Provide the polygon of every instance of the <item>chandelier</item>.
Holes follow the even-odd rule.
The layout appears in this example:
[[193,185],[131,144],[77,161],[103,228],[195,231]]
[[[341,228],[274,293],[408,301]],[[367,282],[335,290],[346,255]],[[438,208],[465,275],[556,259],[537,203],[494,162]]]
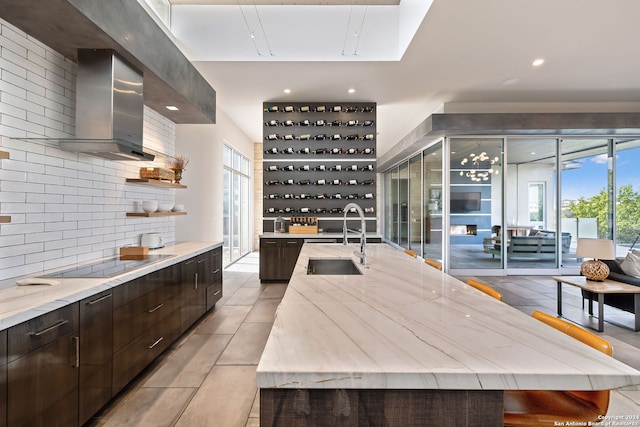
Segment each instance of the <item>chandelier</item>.
[[[491,159],[484,151],[479,154],[472,153],[461,161],[461,165],[464,166],[470,163],[469,167],[472,167],[467,172],[463,171],[460,171],[460,176],[466,176],[472,181],[477,182],[484,181],[488,181],[490,174],[499,174],[499,170],[493,168],[493,165],[499,162],[499,157],[497,156]],[[487,170],[480,170],[482,164],[488,162],[492,165]]]

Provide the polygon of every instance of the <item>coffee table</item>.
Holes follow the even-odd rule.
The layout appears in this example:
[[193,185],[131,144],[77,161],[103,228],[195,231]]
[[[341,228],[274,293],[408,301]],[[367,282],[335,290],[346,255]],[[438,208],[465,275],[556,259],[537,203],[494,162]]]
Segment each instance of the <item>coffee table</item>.
[[[587,280],[584,276],[554,276],[553,278],[557,283],[557,314],[562,317],[562,284],[566,284],[584,289],[597,294],[598,298],[598,327],[595,329],[601,333],[604,329],[604,294],[634,294],[634,310],[635,314],[634,331],[640,331],[640,287],[612,280],[606,279],[600,282]],[[589,313],[592,314],[592,309]]]

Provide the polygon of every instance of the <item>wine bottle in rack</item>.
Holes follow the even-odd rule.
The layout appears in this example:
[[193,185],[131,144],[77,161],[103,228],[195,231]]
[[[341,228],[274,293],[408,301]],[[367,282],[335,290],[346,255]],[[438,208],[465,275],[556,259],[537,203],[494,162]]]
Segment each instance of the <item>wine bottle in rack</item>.
[[315,154],[325,154],[329,151],[325,148],[319,148],[315,150],[312,152]]
[[306,148],[303,148],[299,150],[298,151],[299,154],[310,154],[311,152],[311,151],[308,147],[304,147]]
[[298,111],[301,112],[308,112],[310,111],[310,107],[307,105],[303,106],[301,106]]
[[309,134],[305,134],[301,135],[296,139],[301,140],[309,140],[311,139],[311,135]]
[[265,183],[267,186],[278,185],[279,183],[279,181],[277,180],[267,180],[269,181],[265,181]]
[[298,167],[298,170],[301,171],[308,171],[310,170],[310,166],[308,165],[305,165]]
[[271,120],[267,122],[265,122],[265,125],[270,127],[277,126],[279,125],[279,121],[277,120]]
[[367,120],[362,123],[362,126],[369,127],[374,125],[374,121],[370,120]]
[[331,208],[329,211],[329,213],[342,213],[342,209],[340,208]]
[[326,170],[325,165],[319,165],[315,167],[312,169],[315,171],[324,171]]
[[364,108],[363,106],[361,111],[365,113],[370,113],[374,111],[374,107],[372,106],[365,106]]
[[294,107],[290,105],[289,106],[285,106],[284,108],[284,112],[294,112]]
[[316,213],[325,213],[327,211],[326,208],[317,208],[313,211]]
[[294,166],[292,165],[288,165],[283,167],[280,169],[283,171],[292,171],[294,170]]
[[278,199],[279,197],[279,195],[277,194],[270,194],[263,197],[266,199]]
[[323,121],[322,119],[320,120],[316,120],[313,125],[316,126],[325,126],[326,123],[324,119]]
[[322,194],[317,194],[317,195],[313,197],[316,199],[326,199],[328,198],[327,194],[321,193]]
[[290,193],[286,193],[284,194],[283,194],[282,198],[285,199],[294,199],[294,194]]
[[342,152],[342,150],[341,149],[336,147],[337,148],[331,148],[333,149],[329,150],[330,154],[341,154]]
[[345,109],[345,112],[350,113],[358,112],[358,107],[354,106],[350,106]]
[[283,209],[282,208],[282,213],[294,213],[295,211],[295,209],[291,207],[287,207]]
[[346,199],[357,199],[360,197],[356,194],[348,194],[346,197]]
[[307,119],[303,120],[299,122],[298,121],[298,126],[310,126],[310,121]]
[[282,125],[286,127],[291,127],[295,125],[296,124],[292,121],[294,120],[287,120],[283,122]]
[[372,154],[374,153],[374,149],[372,148],[366,148],[361,151],[362,154]]
[[365,134],[367,135],[363,135],[360,139],[365,140],[373,140],[374,138],[374,134]]
[[342,195],[340,193],[336,193],[331,196],[331,199],[342,199]]
[[374,185],[375,181],[373,180],[364,180],[359,183],[362,185]]
[[295,150],[291,147],[289,147],[282,150],[281,151],[282,154],[294,154],[295,152]]
[[350,141],[355,140],[356,140],[360,137],[359,136],[358,134],[350,134],[345,137],[345,139]]
[[264,169],[267,171],[277,171],[278,169],[279,168],[275,165],[271,165]]
[[277,105],[273,105],[275,106],[269,106],[266,108],[265,109],[266,112],[278,112],[278,108],[279,109]]
[[292,179],[286,179],[288,180],[283,180],[282,183],[284,185],[294,185],[295,183],[296,182]]
[[331,126],[335,126],[338,127],[342,125],[342,121],[340,120],[333,120],[330,124]]
[[363,198],[366,199],[373,199],[374,197],[373,193],[367,193],[363,195]]
[[310,194],[302,193],[296,198],[303,199],[307,199],[311,198]]
[[297,183],[299,185],[308,185],[312,182],[309,180],[302,180]]
[[373,213],[375,212],[375,208],[373,207],[366,207],[364,210],[365,213]]
[[270,134],[265,137],[265,140],[277,140],[279,139],[279,135],[277,134]]
[[322,106],[317,106],[314,108],[314,112],[326,112],[326,106],[320,105]]
[[275,208],[271,207],[272,208],[267,208],[265,211],[265,213],[275,213],[277,212]]
[[333,106],[331,109],[332,112],[340,112],[342,111],[342,107],[339,105],[335,105],[337,106]]
[[268,154],[277,154],[278,152],[277,148],[275,147],[272,148],[264,151],[266,152],[263,153]]
[[358,181],[354,179],[351,179],[347,181],[347,185],[357,185],[358,183]]
[[340,171],[342,170],[342,166],[340,165],[336,165],[332,167],[329,169],[332,171]]
[[357,121],[359,120],[350,120],[346,122],[346,126],[350,127],[357,126],[359,122]]
[[325,140],[327,138],[326,134],[318,134],[313,137],[314,140]]
[[295,139],[294,135],[290,134],[287,134],[282,136],[282,140],[293,140]]
[[302,207],[297,211],[300,213],[310,213],[311,211],[311,209],[307,207]]
[[315,182],[315,185],[326,185],[326,180],[324,179],[320,179]]
[[355,148],[350,148],[346,150],[346,154],[358,154],[358,150]]
[[334,134],[329,137],[330,140],[341,140],[342,138],[340,134]]
[[367,165],[361,168],[362,171],[374,171],[374,166],[370,164],[368,165]]
[[358,171],[358,169],[357,165],[350,165],[352,166],[348,166],[344,169],[347,171]]
[[340,179],[335,179],[330,181],[330,185],[342,185],[342,181],[341,183]]

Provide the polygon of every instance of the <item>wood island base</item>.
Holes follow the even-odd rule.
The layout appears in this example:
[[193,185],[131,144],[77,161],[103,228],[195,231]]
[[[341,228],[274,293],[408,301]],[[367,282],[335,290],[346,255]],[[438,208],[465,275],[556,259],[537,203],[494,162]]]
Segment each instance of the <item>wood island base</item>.
[[260,388],[260,427],[285,426],[395,426],[402,427],[421,426],[456,427],[503,426],[503,390],[398,390],[362,389],[284,389]]

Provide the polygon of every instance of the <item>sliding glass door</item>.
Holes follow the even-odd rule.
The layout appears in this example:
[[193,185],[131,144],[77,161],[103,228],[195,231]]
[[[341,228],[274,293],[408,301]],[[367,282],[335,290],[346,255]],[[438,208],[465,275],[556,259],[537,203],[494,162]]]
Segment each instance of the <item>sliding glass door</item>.
[[251,234],[250,221],[251,214],[250,197],[251,193],[250,184],[251,180],[250,173],[250,161],[240,153],[236,151],[230,146],[224,145],[223,150],[223,162],[224,166],[223,183],[223,264],[227,265],[248,253],[251,246]]

